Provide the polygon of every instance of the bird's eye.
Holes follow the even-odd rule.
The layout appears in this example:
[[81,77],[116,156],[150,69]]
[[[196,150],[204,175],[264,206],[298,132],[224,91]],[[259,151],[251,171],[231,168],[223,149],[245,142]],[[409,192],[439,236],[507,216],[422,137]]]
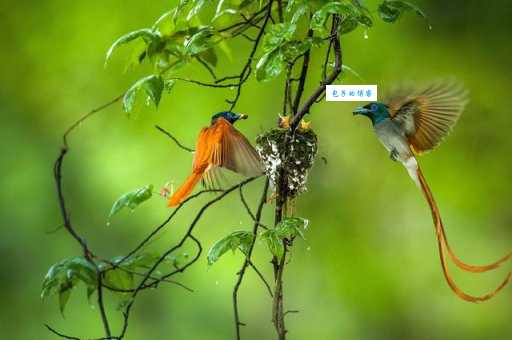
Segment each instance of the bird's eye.
[[372,110],[370,111],[377,111],[378,107],[376,104],[372,104],[370,109]]

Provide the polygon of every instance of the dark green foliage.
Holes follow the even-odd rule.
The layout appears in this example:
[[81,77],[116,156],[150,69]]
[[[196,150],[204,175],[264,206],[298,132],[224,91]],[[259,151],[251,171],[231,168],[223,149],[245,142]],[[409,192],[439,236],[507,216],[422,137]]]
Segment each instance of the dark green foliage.
[[[128,90],[123,102],[123,107],[126,112],[133,112],[136,94],[142,89],[152,103],[158,106],[165,82],[165,75],[175,73],[198,58],[215,68],[219,60],[217,49],[221,50],[231,59],[231,53],[226,42],[234,37],[234,32],[250,30],[252,26],[248,24],[229,30],[225,28],[239,21],[241,14],[248,18],[269,4],[265,1],[253,0],[212,2],[204,0],[181,0],[176,7],[160,16],[151,28],[140,29],[124,35],[114,42],[107,53],[106,60],[109,60],[116,49],[123,45],[132,44],[133,53],[128,65],[136,65],[148,60],[155,71],[154,75],[139,80]],[[328,34],[326,27],[330,17],[335,14],[340,17],[337,30],[341,34],[346,34],[361,26],[366,29],[374,26],[369,9],[361,1],[355,0],[320,1],[306,0],[291,0],[286,3],[285,21],[268,26],[254,60],[255,75],[258,81],[268,81],[280,76],[291,62],[314,46],[318,47],[325,42]],[[378,7],[380,17],[387,22],[395,22],[404,12],[413,11],[425,17],[423,12],[416,6],[404,1],[386,0]],[[311,28],[314,32],[313,37],[303,36],[304,28]],[[276,9],[272,8],[274,17]]]
[[230,250],[234,253],[238,249],[247,256],[247,254],[253,241],[253,234],[247,231],[236,231],[223,238],[216,242],[210,249],[207,254],[208,264],[211,265],[217,261],[223,254]]
[[[59,307],[63,314],[71,292],[80,282],[85,286],[88,299],[97,290],[97,274],[95,264],[102,274],[103,284],[108,288],[115,289],[122,299],[126,298],[123,292],[134,288],[134,282],[135,274],[141,273],[150,268],[160,257],[149,253],[142,253],[128,258],[123,261],[123,257],[119,256],[107,261],[96,260],[94,265],[83,257],[76,257],[64,260],[50,267],[44,279],[41,294],[41,298],[45,298],[53,295],[59,295]],[[185,254],[181,256],[165,258],[165,262],[173,267],[178,266],[187,255]]]
[[83,282],[87,289],[87,293],[88,297],[96,290],[96,268],[83,257],[77,257],[70,259],[66,259],[52,266],[47,273],[43,282],[41,297],[45,298],[49,296],[59,294],[59,305],[61,313],[63,313],[70,296],[71,290],[75,287],[78,282]]
[[387,0],[380,4],[378,8],[379,14],[382,20],[389,23],[393,23],[401,17],[403,13],[411,11],[421,16],[426,19],[426,14],[417,6],[411,3],[405,1],[393,0]]
[[119,46],[127,44],[137,39],[142,39],[146,45],[149,50],[151,45],[153,50],[156,46],[161,44],[161,37],[159,33],[150,29],[140,29],[126,34],[117,39],[111,46],[107,52],[106,56],[105,63],[108,63],[109,59],[111,58],[113,53]]
[[262,49],[263,56],[261,57],[256,66],[256,76],[259,81],[267,81],[276,77],[284,70],[286,58],[285,57],[285,47],[292,39],[296,29],[296,25],[291,23],[279,23],[271,26],[263,38]]
[[127,193],[122,195],[120,198],[115,201],[112,207],[109,215],[109,219],[118,212],[122,209],[126,207],[132,210],[145,201],[152,197],[153,185],[147,185],[143,187]]
[[[132,48],[132,53],[128,61],[129,67],[144,63],[150,66],[149,75],[138,80],[126,91],[122,99],[124,112],[131,113],[139,102],[159,106],[164,91],[169,92],[177,81],[183,79],[176,74],[187,65],[215,67],[224,59],[241,59],[246,57],[238,55],[232,57],[227,43],[233,39],[244,36],[253,42],[254,54],[248,62],[248,69],[254,71],[257,81],[268,81],[276,78],[286,70],[291,70],[295,61],[313,47],[320,47],[331,39],[328,27],[331,23],[338,23],[333,29],[342,35],[351,32],[361,26],[365,29],[372,27],[374,23],[368,9],[358,0],[319,1],[313,0],[292,0],[285,2],[284,22],[266,20],[267,25],[260,41],[249,38],[260,26],[246,23],[241,18],[258,18],[261,26],[269,2],[262,0],[209,1],[203,0],[180,0],[177,6],[161,15],[150,28],[142,28],[126,34],[117,39],[107,51],[105,63],[109,62],[119,48]],[[128,258],[116,257],[109,261],[95,259],[93,264],[83,257],[66,259],[52,266],[44,279],[41,296],[59,295],[59,308],[63,314],[72,291],[80,282],[85,286],[88,298],[94,293],[98,284],[98,271],[106,289],[115,290],[127,304],[126,294],[134,288],[135,281],[159,260],[158,255],[140,254]],[[312,130],[299,128],[286,143],[287,129],[273,129],[258,137],[257,145],[267,175],[274,186],[281,170],[285,177],[288,198],[292,199],[306,190],[307,174],[314,161],[317,150],[317,136]],[[285,241],[303,236],[307,221],[301,218],[285,218],[276,226],[265,231],[261,236],[265,241],[271,253],[279,258],[283,257]],[[254,241],[254,235],[247,231],[236,231],[213,244],[207,255],[209,265],[214,264],[225,252],[239,250],[246,255]],[[385,0],[378,8],[379,17],[386,22],[394,22],[407,12],[413,12],[425,17],[424,13],[416,6],[405,1]],[[113,205],[108,219],[124,208],[134,209],[152,196],[153,185],[147,186],[122,195]],[[175,269],[187,254],[168,258],[164,261]],[[278,17],[277,2],[270,9],[274,19]],[[155,270],[152,274],[157,277],[162,274]],[[333,15],[337,15],[340,20],[332,21]],[[222,58],[219,52],[223,52],[228,58]],[[342,70],[349,69],[346,65],[342,65]]]
[[308,220],[302,218],[296,217],[288,217],[285,218],[273,228],[267,230],[261,234],[262,239],[265,241],[270,252],[279,259],[283,256],[284,252],[284,240],[291,240],[297,237],[304,239],[304,231],[308,225]]
[[123,98],[123,109],[127,114],[133,111],[136,101],[138,96],[141,91],[146,95],[146,102],[151,101],[158,108],[165,85],[162,76],[152,75],[142,79],[138,81],[128,89]]

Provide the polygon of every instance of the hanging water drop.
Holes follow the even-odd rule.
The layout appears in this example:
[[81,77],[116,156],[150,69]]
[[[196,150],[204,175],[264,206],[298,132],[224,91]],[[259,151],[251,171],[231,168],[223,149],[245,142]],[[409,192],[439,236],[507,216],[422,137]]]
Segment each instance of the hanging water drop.
[[368,39],[369,35],[368,37],[368,32],[366,29],[364,32],[364,39]]

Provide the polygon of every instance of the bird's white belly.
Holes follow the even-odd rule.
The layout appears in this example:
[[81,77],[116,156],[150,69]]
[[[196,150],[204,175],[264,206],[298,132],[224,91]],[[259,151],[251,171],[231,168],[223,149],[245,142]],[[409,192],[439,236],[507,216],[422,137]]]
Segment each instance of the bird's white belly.
[[379,140],[390,153],[396,150],[399,161],[404,161],[412,156],[411,150],[405,137],[394,123],[390,121],[386,121],[376,125],[375,130]]

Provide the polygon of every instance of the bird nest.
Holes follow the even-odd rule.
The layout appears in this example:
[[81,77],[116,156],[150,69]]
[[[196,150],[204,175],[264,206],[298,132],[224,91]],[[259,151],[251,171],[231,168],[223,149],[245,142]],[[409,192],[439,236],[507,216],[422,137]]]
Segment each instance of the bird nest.
[[288,193],[288,197],[292,199],[306,190],[306,186],[308,173],[314,162],[318,147],[316,134],[310,129],[297,129],[294,135],[287,137],[288,129],[276,128],[263,134],[259,135],[256,141],[256,148],[259,154],[267,175],[273,187],[275,188],[281,172],[285,178]]

